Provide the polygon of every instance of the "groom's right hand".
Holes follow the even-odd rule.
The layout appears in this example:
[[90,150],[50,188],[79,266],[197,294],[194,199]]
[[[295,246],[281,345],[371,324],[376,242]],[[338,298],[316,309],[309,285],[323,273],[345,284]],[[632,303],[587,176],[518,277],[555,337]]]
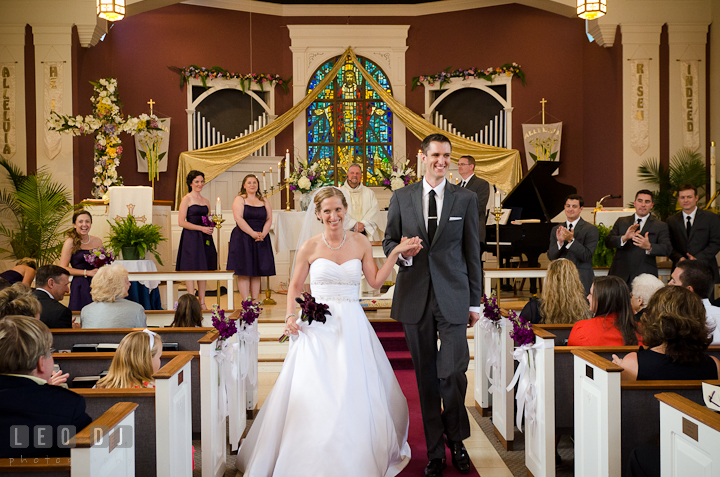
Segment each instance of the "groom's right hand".
[[402,252],[402,258],[408,258],[417,255],[422,247],[421,240],[417,237],[411,238],[413,239],[409,239],[403,236],[401,239],[401,243],[404,243],[409,240],[413,242],[414,247],[406,251]]

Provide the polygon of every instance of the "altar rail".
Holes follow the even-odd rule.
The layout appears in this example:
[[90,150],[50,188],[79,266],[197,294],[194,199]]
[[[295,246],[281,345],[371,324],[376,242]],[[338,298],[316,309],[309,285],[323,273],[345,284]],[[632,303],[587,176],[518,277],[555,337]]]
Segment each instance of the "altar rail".
[[231,269],[230,271],[200,271],[152,272],[132,272],[128,274],[130,281],[156,281],[165,282],[166,286],[166,307],[171,308],[175,300],[174,293],[173,282],[180,281],[199,281],[203,280],[214,281],[227,281],[227,309],[234,309],[234,273]]

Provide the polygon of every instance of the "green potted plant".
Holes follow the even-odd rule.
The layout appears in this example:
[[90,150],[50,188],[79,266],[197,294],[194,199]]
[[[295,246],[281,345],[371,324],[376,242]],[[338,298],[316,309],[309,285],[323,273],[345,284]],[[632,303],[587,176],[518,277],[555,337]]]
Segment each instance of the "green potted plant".
[[69,223],[69,217],[73,209],[70,191],[63,185],[54,181],[51,174],[41,167],[36,174],[27,175],[15,164],[0,155],[0,167],[4,168],[9,180],[9,186],[0,192],[0,237],[6,238],[10,249],[0,249],[0,253],[4,253],[17,259],[28,258],[36,258],[38,266],[52,264],[59,257]]
[[130,215],[126,218],[119,218],[110,223],[111,230],[108,236],[108,240],[112,248],[116,254],[122,252],[123,260],[134,260],[143,259],[147,251],[152,253],[159,264],[163,265],[161,258],[157,251],[157,247],[160,242],[168,240],[161,235],[161,228],[159,225],[151,224],[138,225],[134,216]]

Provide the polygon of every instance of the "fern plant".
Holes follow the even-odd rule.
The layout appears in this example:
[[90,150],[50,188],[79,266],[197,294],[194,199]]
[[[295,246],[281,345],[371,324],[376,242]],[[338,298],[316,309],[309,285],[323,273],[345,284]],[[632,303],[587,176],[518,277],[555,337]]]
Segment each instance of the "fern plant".
[[0,165],[6,171],[11,187],[0,191],[0,237],[5,237],[9,243],[9,249],[0,248],[0,252],[18,259],[29,257],[35,258],[39,266],[50,264],[56,261],[61,251],[65,233],[69,225],[69,217],[73,209],[70,191],[63,185],[54,181],[51,174],[42,168],[35,174],[27,175],[15,164],[0,155]]
[[638,169],[638,175],[641,181],[656,186],[653,210],[654,214],[663,221],[676,212],[677,206],[677,193],[680,187],[685,184],[691,184],[698,188],[698,193],[701,203],[705,198],[706,166],[703,154],[684,147],[671,157],[667,168],[662,165],[658,159],[651,158],[643,162]]
[[152,253],[159,264],[163,265],[160,255],[157,251],[157,247],[160,242],[168,240],[162,236],[160,225],[150,224],[138,225],[134,216],[130,215],[128,217],[115,219],[114,223],[110,222],[110,226],[111,230],[108,236],[109,243],[115,253],[119,254],[124,247],[136,248],[142,258],[146,252]]

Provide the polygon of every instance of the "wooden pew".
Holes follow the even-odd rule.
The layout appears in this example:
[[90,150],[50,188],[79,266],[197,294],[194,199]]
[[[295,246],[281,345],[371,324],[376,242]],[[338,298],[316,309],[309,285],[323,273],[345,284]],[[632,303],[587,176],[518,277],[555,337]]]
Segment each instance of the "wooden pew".
[[[574,350],[574,372],[575,390],[574,394],[575,420],[575,475],[598,475],[621,476],[627,465],[629,454],[635,447],[646,444],[656,444],[660,433],[660,416],[659,401],[653,396],[661,392],[673,392],[695,402],[702,402],[701,381],[649,381],[619,382],[622,368],[590,351],[584,350]],[[720,381],[707,381],[717,385]]]
[[135,403],[119,402],[114,405],[84,429],[79,431],[71,440],[71,457],[39,459],[0,459],[0,473],[7,475],[19,475],[37,474],[46,477],[62,476],[85,477],[104,477],[108,475],[119,477],[135,477],[135,450],[134,445],[135,409],[139,406]]
[[661,393],[654,396],[660,401],[660,435],[661,477],[680,477],[688,475],[720,475],[720,456],[718,452],[720,448],[720,415],[704,406],[702,406],[675,393]]
[[78,389],[74,391],[86,398],[87,412],[92,416],[102,414],[118,401],[126,401],[136,403],[135,464],[137,469],[142,469],[142,476],[190,476],[192,471],[191,432],[191,397],[190,386],[192,375],[190,363],[193,359],[192,353],[180,353],[154,375],[156,388],[128,389]]
[[[159,327],[169,327],[174,319],[175,312],[172,308],[168,310],[146,310],[145,313],[147,320],[147,325],[152,328]],[[202,312],[203,316],[203,322],[202,320],[203,327],[212,327],[212,310],[205,310]],[[73,317],[77,317],[79,322],[81,311],[72,311]],[[225,314],[231,314],[236,310],[226,310]]]
[[[74,344],[103,343],[119,343],[129,332],[142,330],[144,328],[110,328],[106,329],[51,329],[53,340],[53,347],[57,350],[70,350]],[[179,347],[179,351],[199,351],[198,340],[215,328],[204,328],[189,327],[187,328],[155,328],[151,331],[158,333],[164,343],[177,342]]]
[[[220,415],[218,402],[220,393],[218,378],[220,372],[219,367],[214,355],[218,342],[219,332],[215,331],[214,333],[210,333],[200,341],[201,397],[202,434],[201,438],[202,454],[202,475],[216,477],[224,475],[227,457],[226,453],[228,438],[226,434],[226,417]],[[246,393],[244,380],[238,380],[238,386],[235,391],[238,401],[241,402]],[[239,412],[237,426],[242,434],[246,426],[246,412]],[[233,442],[233,447],[237,446],[238,442]]]
[[[79,376],[98,376],[101,372],[109,369],[114,353],[110,352],[91,353],[53,353],[53,359],[63,372],[70,374],[67,385],[74,390],[72,379]],[[199,437],[201,430],[200,403],[200,368],[199,351],[184,352],[172,351],[167,351],[162,354],[161,361],[162,367],[176,357],[183,353],[190,353],[193,357],[191,364],[193,378],[191,383],[192,405],[192,431],[195,437]]]

